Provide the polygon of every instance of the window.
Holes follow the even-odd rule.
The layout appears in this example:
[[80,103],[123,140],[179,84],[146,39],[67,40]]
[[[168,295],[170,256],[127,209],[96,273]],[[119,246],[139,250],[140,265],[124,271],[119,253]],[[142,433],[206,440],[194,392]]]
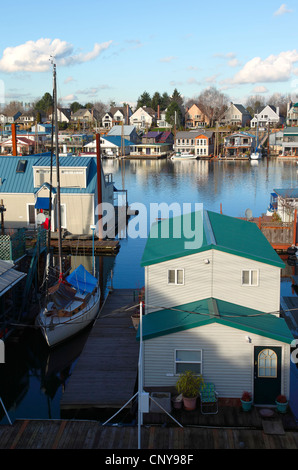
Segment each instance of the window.
[[175,374],[180,374],[188,370],[192,371],[196,374],[202,374],[202,350],[175,350]]
[[24,173],[27,165],[27,160],[19,160],[17,165],[16,172],[19,173]]
[[277,356],[275,352],[273,350],[269,349],[264,349],[259,353],[258,360],[258,377],[270,377],[274,378],[277,377]]
[[184,270],[182,269],[172,269],[168,270],[168,284],[179,285],[183,285],[184,283]]
[[259,275],[258,270],[243,270],[242,273],[242,285],[247,286],[256,286],[258,285],[258,281]]

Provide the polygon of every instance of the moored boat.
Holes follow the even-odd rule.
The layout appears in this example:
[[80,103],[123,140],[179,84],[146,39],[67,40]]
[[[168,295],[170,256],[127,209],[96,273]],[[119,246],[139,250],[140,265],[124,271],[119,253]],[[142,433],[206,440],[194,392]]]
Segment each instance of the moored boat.
[[190,160],[197,159],[196,155],[193,154],[189,152],[176,152],[173,156],[172,154],[171,160]]
[[64,281],[59,281],[52,287],[48,289],[48,301],[46,306],[42,309],[37,318],[36,323],[41,329],[43,335],[47,343],[50,347],[62,342],[79,332],[91,323],[96,317],[99,310],[100,294],[100,290],[97,279],[92,275],[80,264]]
[[[42,334],[50,347],[62,342],[79,332],[91,323],[98,314],[100,301],[100,293],[99,280],[81,265],[66,277],[63,271],[62,254],[60,187],[59,155],[58,146],[57,100],[56,87],[56,69],[54,64],[54,88],[53,86],[54,104],[55,130],[56,134],[56,168],[57,190],[57,205],[56,209],[58,224],[59,273],[59,278],[52,287],[46,287],[45,300],[45,306],[42,307],[36,319],[36,323],[41,329]],[[48,280],[49,266],[49,240],[48,242],[48,251],[46,271]],[[48,236],[50,240],[51,228],[51,222],[48,223]],[[51,215],[52,210],[50,196],[50,205],[49,212]],[[52,189],[52,180],[49,187]]]

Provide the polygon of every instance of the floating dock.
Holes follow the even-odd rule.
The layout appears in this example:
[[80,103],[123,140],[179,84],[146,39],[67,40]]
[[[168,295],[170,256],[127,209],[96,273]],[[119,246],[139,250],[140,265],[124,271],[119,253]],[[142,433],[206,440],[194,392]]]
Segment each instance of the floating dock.
[[100,408],[107,408],[120,409],[134,396],[137,377],[139,350],[139,343],[136,339],[136,331],[133,327],[131,316],[138,307],[138,299],[134,290],[130,289],[116,289],[109,294],[89,335],[84,348],[80,356],[61,399],[60,406],[61,411],[66,410],[76,410]]
[[[84,237],[80,237],[75,239],[62,239],[62,249],[63,253],[89,254],[92,255],[93,247],[93,243],[92,239],[82,238]],[[116,255],[120,248],[120,244],[118,240],[112,240],[108,239],[104,240],[94,239],[94,255]],[[51,239],[51,246],[54,250],[54,252],[58,251],[58,239]]]

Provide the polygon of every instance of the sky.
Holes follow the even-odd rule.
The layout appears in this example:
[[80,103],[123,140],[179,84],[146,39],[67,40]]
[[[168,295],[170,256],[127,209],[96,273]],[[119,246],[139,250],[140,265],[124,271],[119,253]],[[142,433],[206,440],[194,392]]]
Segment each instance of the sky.
[[195,98],[207,88],[214,87],[227,95],[232,102],[244,104],[247,98],[252,95],[270,96],[275,93],[287,94],[298,102],[298,1],[294,0],[283,3],[279,0],[251,0],[247,2],[232,0],[197,0],[185,3],[180,0],[152,0],[145,2],[134,0],[52,0],[46,3],[35,0],[16,0],[1,4],[0,67],[0,103],[5,104],[15,100],[28,103],[40,98],[47,92],[52,93],[52,57],[57,67],[57,93],[60,103],[67,106],[74,101],[84,104],[91,102],[115,103],[120,106],[125,102],[134,107],[140,95],[146,90],[152,97],[155,92],[172,94],[176,87],[185,100]]

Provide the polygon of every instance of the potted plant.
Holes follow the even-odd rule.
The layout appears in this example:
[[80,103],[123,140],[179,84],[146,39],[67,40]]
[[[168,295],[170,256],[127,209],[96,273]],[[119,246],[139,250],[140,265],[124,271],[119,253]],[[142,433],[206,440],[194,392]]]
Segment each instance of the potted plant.
[[196,402],[200,389],[204,384],[203,376],[199,375],[195,375],[192,371],[186,371],[181,374],[176,383],[176,387],[178,394],[182,394],[184,409],[187,410],[194,410],[196,407]]
[[277,410],[281,413],[286,413],[287,409],[288,401],[285,395],[280,394],[276,399]]
[[241,398],[241,402],[243,411],[249,411],[251,410],[252,402],[252,398],[251,394],[247,391],[244,391]]

